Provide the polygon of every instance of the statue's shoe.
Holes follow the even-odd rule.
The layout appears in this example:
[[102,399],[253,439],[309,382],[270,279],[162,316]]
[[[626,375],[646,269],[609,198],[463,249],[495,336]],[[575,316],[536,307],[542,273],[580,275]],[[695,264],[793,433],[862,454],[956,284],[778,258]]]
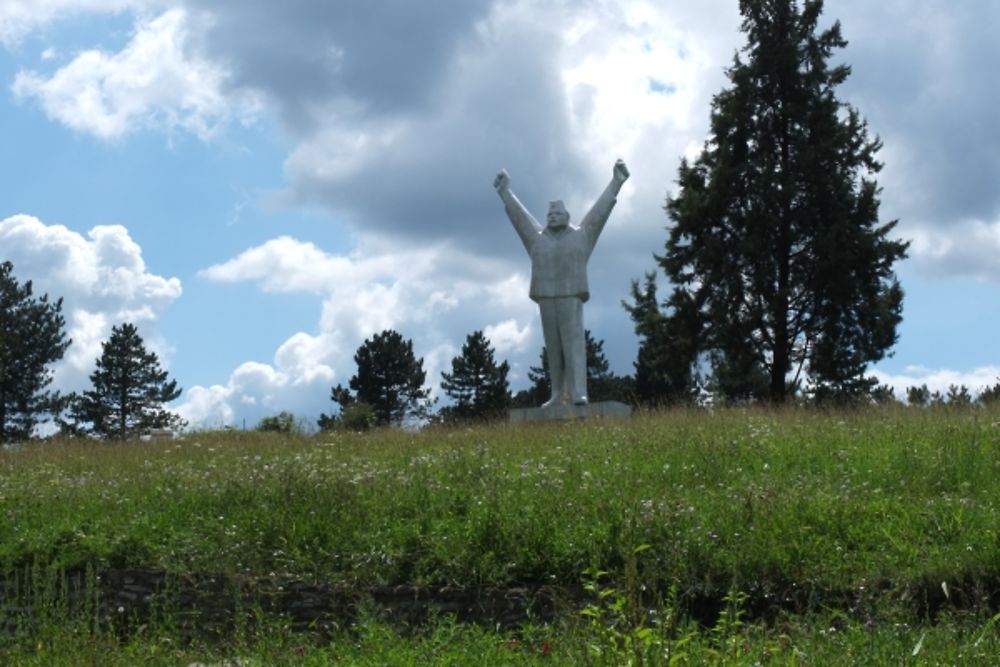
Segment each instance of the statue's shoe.
[[574,397],[573,402],[574,405],[586,405],[590,402],[586,395],[582,395]]

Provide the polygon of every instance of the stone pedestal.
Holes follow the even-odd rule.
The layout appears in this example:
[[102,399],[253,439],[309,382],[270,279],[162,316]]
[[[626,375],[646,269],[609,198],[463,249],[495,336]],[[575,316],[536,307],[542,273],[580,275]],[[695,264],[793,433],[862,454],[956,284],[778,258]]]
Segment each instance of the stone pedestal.
[[585,405],[557,405],[548,407],[511,409],[509,417],[510,423],[520,423],[538,421],[569,420],[595,418],[626,418],[630,416],[632,411],[631,406],[615,401],[593,402]]

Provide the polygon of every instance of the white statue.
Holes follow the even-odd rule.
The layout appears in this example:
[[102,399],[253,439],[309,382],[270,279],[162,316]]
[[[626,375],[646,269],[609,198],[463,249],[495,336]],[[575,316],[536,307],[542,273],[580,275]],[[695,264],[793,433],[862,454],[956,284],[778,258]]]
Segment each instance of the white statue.
[[614,164],[612,180],[578,226],[569,225],[570,216],[561,200],[550,202],[547,217],[547,225],[543,228],[510,190],[510,177],[504,169],[495,177],[494,186],[504,203],[507,214],[531,258],[532,272],[529,296],[539,305],[552,389],[551,397],[542,407],[572,403],[578,405],[587,405],[586,345],[583,321],[583,303],[589,299],[586,264],[615,204],[618,193],[630,174],[624,162],[620,159]]

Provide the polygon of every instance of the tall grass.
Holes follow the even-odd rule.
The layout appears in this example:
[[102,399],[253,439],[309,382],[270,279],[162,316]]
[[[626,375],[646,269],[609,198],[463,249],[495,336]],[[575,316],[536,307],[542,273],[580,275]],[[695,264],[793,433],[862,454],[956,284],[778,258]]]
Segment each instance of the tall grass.
[[[894,628],[912,650],[924,632],[927,646],[941,636],[969,635],[955,646],[995,646],[994,632],[980,632],[1000,601],[1000,411],[970,408],[965,410],[886,409],[829,413],[795,410],[669,411],[619,421],[327,434],[311,438],[252,433],[194,433],[178,441],[154,443],[44,442],[0,452],[0,575],[8,584],[29,572],[94,573],[113,568],[158,569],[180,576],[213,574],[277,582],[298,580],[358,590],[378,585],[549,586],[580,592],[583,573],[599,571],[628,604],[631,631],[645,627],[635,612],[660,609],[671,590],[679,609],[712,626],[737,592],[749,625],[724,631],[759,652],[809,645],[813,655],[843,639],[841,651],[856,650],[867,627]],[[454,628],[474,644],[506,641],[512,637]],[[616,638],[592,632],[585,643],[618,646],[628,633]],[[384,640],[402,654],[418,646],[401,637]],[[567,641],[582,629],[553,628],[550,640]],[[691,635],[690,644],[714,652],[711,635]],[[685,638],[680,624],[645,636]],[[391,633],[375,621],[358,631]],[[92,636],[105,637],[106,628],[91,626]],[[567,665],[582,657],[567,648]],[[534,661],[536,647],[517,658]],[[13,644],[31,653],[29,642]],[[937,628],[920,624],[941,619]],[[611,613],[599,604],[591,612]]]
[[29,565],[162,568],[174,572],[213,572],[301,578],[349,585],[404,584],[504,585],[515,583],[577,583],[586,568],[621,571],[623,553],[640,544],[649,545],[641,574],[650,586],[730,586],[765,585],[844,589],[869,583],[899,585],[922,580],[996,576],[1000,553],[1000,414],[978,410],[960,412],[905,410],[829,414],[732,410],[714,413],[680,412],[640,416],[630,421],[557,424],[523,428],[505,426],[299,438],[202,432],[168,443],[43,442],[0,454],[0,570]]

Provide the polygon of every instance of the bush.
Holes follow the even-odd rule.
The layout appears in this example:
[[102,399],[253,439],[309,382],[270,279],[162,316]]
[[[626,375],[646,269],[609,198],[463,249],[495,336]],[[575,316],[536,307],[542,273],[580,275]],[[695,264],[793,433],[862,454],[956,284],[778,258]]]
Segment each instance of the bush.
[[338,423],[340,427],[346,430],[358,432],[361,431],[366,431],[374,427],[377,423],[377,417],[372,406],[363,402],[356,402],[349,405],[342,410]]
[[345,430],[355,432],[361,432],[369,430],[378,424],[378,418],[373,407],[367,403],[359,401],[353,401],[346,404],[341,410],[339,415],[330,416],[324,413],[320,417],[317,423],[320,431]]
[[294,415],[286,411],[282,411],[277,415],[263,418],[257,425],[256,430],[264,432],[272,432],[286,434],[297,434],[301,432],[301,429],[297,423]]

